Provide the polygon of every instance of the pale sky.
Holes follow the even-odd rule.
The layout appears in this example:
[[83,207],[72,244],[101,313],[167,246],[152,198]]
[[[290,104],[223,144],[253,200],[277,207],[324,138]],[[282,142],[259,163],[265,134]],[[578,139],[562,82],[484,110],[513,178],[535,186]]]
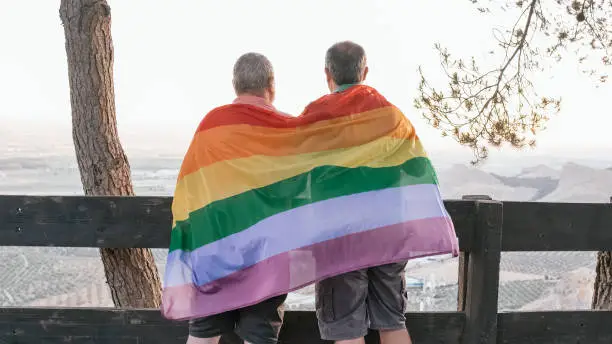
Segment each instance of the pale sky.
[[[439,133],[427,126],[412,106],[418,82],[416,68],[421,64],[434,79],[442,73],[432,44],[440,42],[464,57],[483,55],[495,45],[492,36],[492,28],[515,17],[482,16],[468,0],[377,1],[373,0],[243,1],[193,1],[110,0],[113,21],[112,32],[115,49],[115,89],[120,138],[129,145],[163,145],[184,151],[196,125],[207,111],[234,99],[231,83],[232,65],[240,54],[251,50],[266,54],[274,65],[277,83],[277,108],[296,114],[308,103],[327,92],[323,73],[324,51],[336,41],[350,39],[363,45],[367,52],[370,71],[367,83],[380,91],[415,123],[429,150],[460,151],[452,140],[440,138]],[[70,142],[70,107],[63,29],[58,15],[59,1],[45,0],[20,1],[0,0],[0,129],[25,127],[33,132],[55,130],[62,141]],[[582,75],[575,64],[568,63],[534,77],[546,93],[563,97],[563,111],[548,124],[548,130],[539,136],[538,154],[608,155],[612,151],[610,98],[612,91],[610,84],[596,89],[593,81]],[[518,154],[504,151],[492,155]]]

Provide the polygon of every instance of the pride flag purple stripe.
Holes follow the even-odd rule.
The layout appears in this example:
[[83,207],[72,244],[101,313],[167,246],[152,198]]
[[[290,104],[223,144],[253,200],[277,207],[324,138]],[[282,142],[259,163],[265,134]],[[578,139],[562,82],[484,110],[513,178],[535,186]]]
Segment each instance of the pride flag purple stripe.
[[191,283],[202,285],[227,276],[279,254],[343,236],[404,222],[421,219],[448,216],[442,202],[436,184],[418,184],[359,193],[313,203],[268,217],[247,229],[201,247],[191,252],[176,250],[169,253],[163,287],[171,287]]
[[169,319],[183,320],[202,317],[255,304],[267,298],[295,290],[313,282],[327,277],[362,268],[427,256],[458,252],[458,246],[450,218],[445,216],[405,222],[347,235],[273,256],[247,268],[201,286],[191,283],[166,288],[163,295],[162,312]]

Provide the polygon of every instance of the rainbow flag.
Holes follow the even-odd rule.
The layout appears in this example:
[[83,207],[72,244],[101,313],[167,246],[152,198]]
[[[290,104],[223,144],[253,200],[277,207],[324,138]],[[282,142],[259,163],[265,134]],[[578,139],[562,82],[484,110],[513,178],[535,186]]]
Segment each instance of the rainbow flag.
[[293,118],[247,104],[233,104],[214,109],[201,122],[183,162],[177,182],[172,208],[174,220],[164,282],[162,312],[166,318],[184,320],[216,314],[254,304],[271,297],[289,292],[324,278],[358,269],[425,256],[457,252],[458,247],[453,225],[440,196],[435,172],[412,125],[402,113],[371,87],[355,86],[346,91],[325,96],[310,104],[299,117]]

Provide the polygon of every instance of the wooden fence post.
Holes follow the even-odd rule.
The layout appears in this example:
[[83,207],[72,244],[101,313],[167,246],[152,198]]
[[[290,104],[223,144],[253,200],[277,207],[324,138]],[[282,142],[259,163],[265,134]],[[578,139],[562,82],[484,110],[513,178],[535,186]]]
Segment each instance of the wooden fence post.
[[497,340],[497,326],[498,294],[501,252],[503,213],[503,206],[501,202],[486,200],[477,200],[476,205],[476,211],[477,215],[472,250],[469,255],[467,278],[467,292],[465,298],[465,306],[466,322],[462,339],[462,344],[495,344]]
[[[460,252],[458,259],[458,284],[457,307],[457,311],[461,312],[465,311],[465,300],[467,292],[468,267],[469,259],[469,252]],[[471,200],[475,201],[480,200],[492,200],[491,196],[485,195],[464,195],[461,200]]]

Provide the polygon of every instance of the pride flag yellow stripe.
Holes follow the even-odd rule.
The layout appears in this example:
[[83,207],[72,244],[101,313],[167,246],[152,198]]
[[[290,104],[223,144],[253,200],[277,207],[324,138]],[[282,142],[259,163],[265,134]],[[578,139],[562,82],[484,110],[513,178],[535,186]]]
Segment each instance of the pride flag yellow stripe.
[[309,171],[315,167],[328,165],[352,168],[361,166],[374,168],[400,165],[406,161],[416,157],[426,157],[426,153],[419,139],[414,136],[409,139],[403,139],[391,136],[385,136],[360,146],[286,156],[265,156],[259,155],[246,158],[222,161],[200,169],[186,176],[177,183],[172,209],[174,217],[174,222],[188,219],[190,211],[199,209],[213,202],[274,183]]

